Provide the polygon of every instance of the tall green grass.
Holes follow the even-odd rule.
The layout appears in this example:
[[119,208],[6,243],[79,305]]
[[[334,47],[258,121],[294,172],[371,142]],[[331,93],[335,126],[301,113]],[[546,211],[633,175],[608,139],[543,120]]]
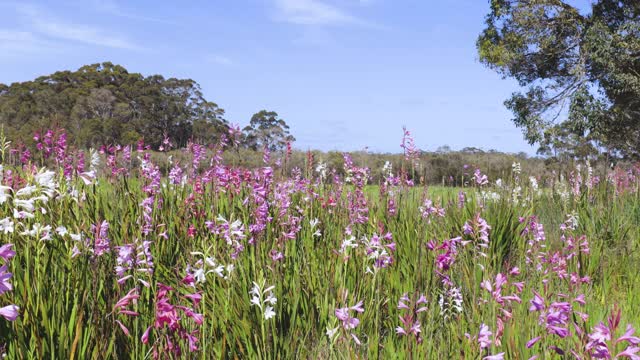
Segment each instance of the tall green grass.
[[[20,317],[14,322],[0,321],[0,341],[9,359],[150,359],[150,345],[141,344],[140,336],[153,321],[153,301],[157,282],[177,287],[188,266],[200,258],[192,252],[203,252],[224,264],[235,264],[228,280],[209,274],[206,282],[196,285],[204,297],[199,310],[205,314],[199,335],[199,351],[190,354],[185,348],[182,358],[213,359],[369,358],[374,359],[406,358],[421,359],[478,358],[485,354],[464,334],[476,335],[481,323],[489,323],[494,331],[496,310],[494,305],[481,306],[476,303],[483,296],[480,282],[517,265],[523,272],[519,279],[525,282],[521,303],[513,308],[513,321],[505,324],[502,345],[492,347],[491,352],[505,352],[506,358],[525,359],[542,352],[542,358],[552,357],[551,342],[541,348],[527,349],[525,343],[541,332],[537,316],[528,311],[529,301],[540,285],[540,276],[523,262],[527,244],[520,235],[524,225],[519,218],[536,215],[545,226],[550,244],[560,246],[559,226],[571,212],[579,217],[577,233],[587,235],[592,253],[581,260],[581,271],[592,278],[584,311],[590,315],[586,329],[604,319],[615,303],[623,309],[623,321],[640,325],[640,286],[638,280],[638,246],[640,238],[640,203],[638,190],[618,194],[607,181],[591,191],[565,201],[548,190],[526,202],[514,203],[506,191],[497,201],[481,201],[475,189],[433,187],[402,190],[397,194],[397,215],[389,215],[377,186],[368,187],[369,222],[352,227],[358,237],[389,230],[397,246],[393,264],[370,275],[366,270],[372,262],[356,248],[348,260],[336,253],[347,236],[344,232],[349,222],[347,206],[325,209],[319,201],[306,201],[304,193],[294,193],[291,206],[303,217],[302,228],[295,240],[281,240],[282,225],[274,219],[254,245],[245,244],[245,251],[234,261],[224,240],[208,231],[204,223],[220,215],[248,224],[254,215],[242,201],[251,195],[246,185],[236,194],[215,192],[209,187],[188,206],[184,203],[193,192],[193,185],[163,186],[152,219],[168,233],[168,240],[155,235],[151,247],[156,268],[150,288],[140,287],[140,298],[134,308],[141,316],[121,319],[132,333],[127,337],[115,323],[112,307],[133,285],[118,286],[114,272],[115,253],[96,258],[88,256],[71,257],[74,241],[56,234],[46,242],[19,234],[25,229],[17,224],[15,233],[0,235],[0,243],[14,243],[17,255],[10,263],[14,290],[0,297],[0,304],[13,303],[20,307]],[[141,180],[135,177],[120,177],[115,180],[101,178],[96,186],[75,182],[80,197],[62,196],[41,206],[47,211],[22,222],[30,228],[34,223],[67,227],[70,232],[90,234],[90,225],[108,220],[112,248],[142,238],[140,224]],[[437,302],[444,288],[435,270],[435,254],[427,248],[427,243],[461,236],[463,224],[478,213],[491,225],[488,259],[480,260],[467,252],[460,256],[451,274],[452,281],[461,288],[464,301],[462,313],[445,319]],[[393,331],[399,325],[397,303],[403,293],[427,295],[428,310],[419,314],[423,341],[418,343]],[[363,343],[358,345],[346,337],[331,341],[325,331],[338,325],[334,309],[354,304],[363,299],[365,309],[354,332]],[[275,318],[268,320],[248,300],[253,281],[275,285]],[[418,209],[425,195],[447,209],[444,218],[422,219]],[[12,215],[11,201],[0,206],[0,218]],[[272,262],[269,252],[278,248],[285,256],[281,262]],[[317,218],[322,235],[314,236],[308,220]],[[330,184],[314,188],[320,198],[329,196]],[[468,200],[462,208],[457,207],[459,190],[465,190]],[[188,235],[190,225],[198,230],[194,238]],[[60,193],[66,193],[65,185],[62,180]],[[167,352],[160,357],[172,358]]]

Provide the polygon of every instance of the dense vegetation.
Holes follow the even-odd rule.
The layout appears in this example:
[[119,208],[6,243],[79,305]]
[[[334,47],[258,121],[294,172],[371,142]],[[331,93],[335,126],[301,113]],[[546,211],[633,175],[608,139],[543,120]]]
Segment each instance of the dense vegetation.
[[590,11],[582,11],[563,0],[490,0],[491,10],[486,19],[486,27],[476,42],[481,61],[504,76],[516,79],[520,85],[527,88],[525,93],[516,93],[504,103],[514,114],[514,123],[522,128],[528,142],[541,144],[540,153],[548,154],[568,146],[584,156],[604,150],[613,154],[636,158],[640,157],[640,3],[636,0],[598,0],[592,2]]
[[[542,358],[636,358],[640,341],[633,326],[640,325],[638,255],[640,240],[640,167],[618,168],[603,172],[584,164],[548,176],[525,172],[517,162],[502,179],[488,178],[479,167],[469,163],[465,188],[427,187],[411,175],[425,166],[407,131],[403,144],[405,154],[395,165],[369,169],[343,153],[342,169],[327,167],[326,160],[308,155],[302,168],[292,169],[288,153],[263,153],[262,166],[252,170],[237,166],[238,132],[232,131],[211,149],[193,143],[171,156],[125,146],[87,154],[69,148],[60,133],[29,157],[3,141],[0,201],[0,350],[12,359],[69,358],[73,359],[216,358],[444,358],[525,359],[536,355]],[[371,173],[381,173],[378,183],[371,183]]]
[[0,84],[0,122],[12,140],[33,144],[33,134],[57,127],[66,129],[70,143],[82,148],[110,144],[132,144],[141,139],[155,148],[159,147],[166,134],[170,134],[178,146],[184,147],[189,139],[202,143],[214,143],[221,132],[226,133],[228,123],[223,119],[224,111],[216,104],[204,98],[198,84],[190,79],[165,78],[159,75],[145,76],[138,73],[130,73],[124,67],[106,62],[82,67],[76,71],[61,71],[29,81],[7,85]]

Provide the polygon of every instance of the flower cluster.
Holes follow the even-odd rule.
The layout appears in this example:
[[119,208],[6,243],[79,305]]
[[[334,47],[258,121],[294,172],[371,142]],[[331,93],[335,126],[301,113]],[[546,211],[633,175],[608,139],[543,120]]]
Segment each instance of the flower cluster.
[[253,281],[253,286],[250,292],[251,298],[250,302],[252,306],[254,305],[258,307],[263,313],[264,318],[267,320],[273,318],[276,314],[273,307],[276,304],[277,300],[273,293],[275,286],[271,286],[265,287],[265,282],[263,281],[261,285]]
[[[0,295],[12,290],[13,287],[10,281],[12,273],[8,271],[8,261],[16,255],[15,251],[12,250],[13,244],[6,244],[1,246],[0,247],[0,259],[2,259],[3,264],[0,268]],[[0,308],[0,316],[10,321],[15,321],[19,314],[19,307],[14,304],[10,304]]]

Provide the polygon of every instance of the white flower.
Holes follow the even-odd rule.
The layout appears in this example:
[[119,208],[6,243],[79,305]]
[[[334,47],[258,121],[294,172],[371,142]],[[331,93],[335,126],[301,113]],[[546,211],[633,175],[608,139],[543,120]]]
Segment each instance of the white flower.
[[332,328],[334,329],[327,328],[326,334],[331,340],[334,337],[337,332],[339,328],[339,327]]
[[18,211],[18,210],[14,208],[13,210],[13,214],[14,218],[20,219],[29,218],[33,218],[35,217],[33,213],[22,211]]
[[514,162],[512,165],[512,170],[514,174],[519,175],[521,172],[521,164],[518,162]]
[[90,159],[90,169],[95,171],[99,166],[100,164],[100,157],[98,152],[94,149],[89,149],[91,161]]
[[14,199],[14,205],[23,209],[29,212],[33,212],[35,207],[34,206],[32,198],[28,200]]
[[354,248],[358,246],[355,240],[357,239],[353,236],[349,237],[351,238],[345,239],[344,239],[341,245],[340,253],[342,253],[349,247]]
[[274,293],[269,293],[268,297],[265,300],[265,302],[267,302],[271,304],[271,305],[275,305],[277,301],[277,298],[272,294]]
[[203,268],[199,268],[195,270],[192,275],[193,275],[196,280],[197,283],[205,282],[206,280],[205,272]]
[[275,316],[276,314],[272,307],[271,306],[267,306],[265,309],[264,316],[266,320],[267,320]]
[[382,173],[389,176],[392,175],[392,164],[388,161],[386,161],[382,169]]
[[327,164],[322,162],[317,165],[316,170],[319,174],[321,179],[322,179],[326,178],[326,174],[327,168]]
[[47,170],[43,168],[35,176],[35,181],[40,185],[44,187],[52,189],[56,187],[56,184],[54,180],[55,173],[53,171]]
[[96,178],[96,174],[95,170],[89,170],[91,171],[84,172],[79,174],[79,176],[83,181],[85,184],[86,185],[90,185],[94,183]]
[[31,186],[26,186],[15,193],[16,196],[29,196],[35,192],[37,188],[35,185],[29,185]]
[[252,296],[250,301],[251,305],[255,305],[262,310],[264,310],[263,314],[266,320],[267,320],[275,316],[276,314],[272,306],[276,304],[277,300],[273,293],[275,286],[269,286],[263,290],[264,286],[264,281],[262,286],[255,282],[253,282],[253,286],[249,294]]
[[1,230],[4,234],[13,233],[14,231],[14,222],[8,217],[1,220],[0,221],[0,232]]
[[214,269],[209,271],[209,272],[213,271],[214,272],[220,277],[224,278],[225,277],[223,273],[224,269],[224,267],[223,265],[219,265],[214,268]]
[[76,241],[80,241],[82,240],[82,236],[81,234],[77,234],[69,233],[69,237],[70,236],[72,240]]
[[205,263],[210,266],[213,267],[217,266],[216,265],[215,259],[211,257],[206,257],[205,259]]
[[12,190],[12,188],[8,186],[6,186],[0,185],[0,204],[2,204],[6,202],[9,197],[10,199],[11,195],[7,194],[7,190]]

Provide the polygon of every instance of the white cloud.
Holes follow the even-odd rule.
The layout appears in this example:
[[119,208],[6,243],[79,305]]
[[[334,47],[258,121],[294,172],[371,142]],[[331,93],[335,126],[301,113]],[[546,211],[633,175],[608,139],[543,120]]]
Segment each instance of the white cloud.
[[339,8],[330,4],[316,0],[276,0],[275,3],[278,13],[276,17],[277,20],[284,21],[296,24],[307,25],[324,25],[347,24],[352,24],[367,25],[368,23],[347,13]]
[[229,58],[221,55],[217,55],[213,54],[215,55],[210,55],[205,58],[207,62],[209,62],[221,65],[230,66],[228,65],[233,65],[233,61]]
[[13,53],[18,53],[31,52],[37,49],[36,43],[37,39],[29,32],[0,29],[0,52],[5,55]]
[[[176,25],[176,23],[172,21],[138,14],[128,11],[124,10],[115,0],[93,0],[90,2],[95,10],[111,15],[115,16],[129,19],[149,22],[153,22],[170,25]],[[81,4],[86,4],[86,0],[82,0]]]
[[134,50],[132,49],[142,49],[126,38],[103,30],[92,26],[68,23],[51,17],[46,14],[39,8],[32,5],[18,5],[17,12],[27,19],[34,32],[49,38],[65,40],[106,47]]

